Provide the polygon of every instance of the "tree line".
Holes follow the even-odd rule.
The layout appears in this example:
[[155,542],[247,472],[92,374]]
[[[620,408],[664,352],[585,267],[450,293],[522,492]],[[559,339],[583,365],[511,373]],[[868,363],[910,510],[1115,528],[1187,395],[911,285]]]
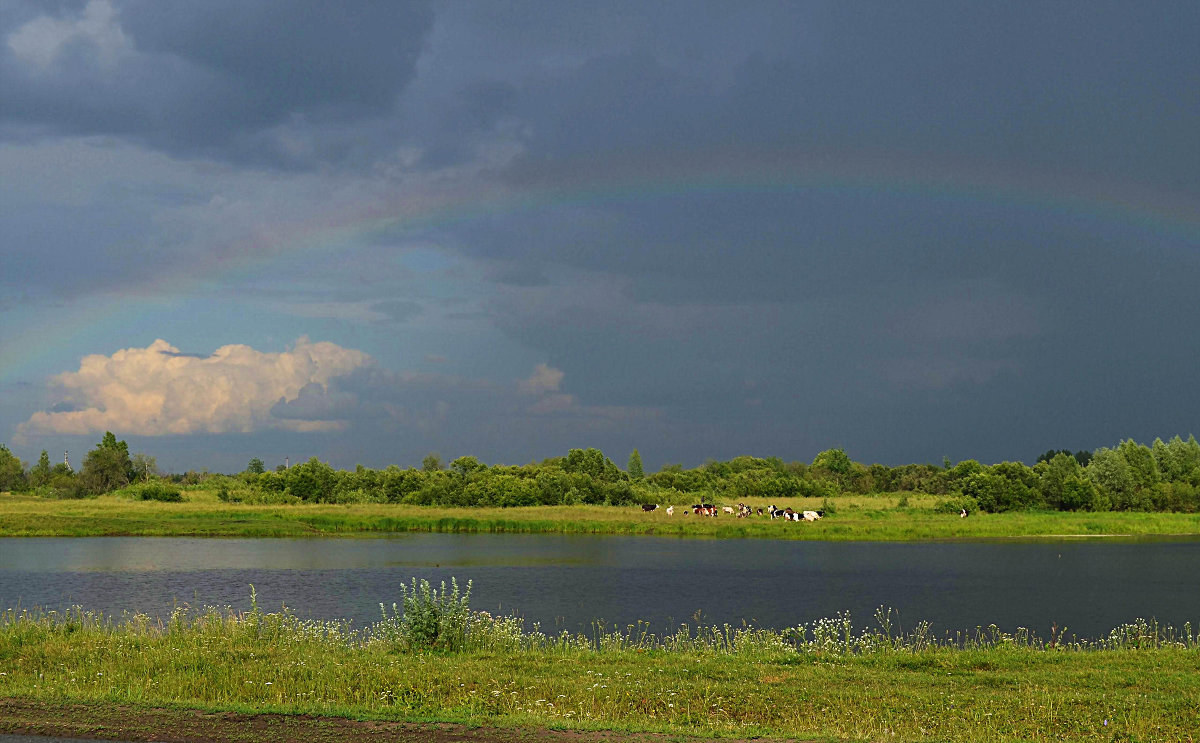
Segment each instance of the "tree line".
[[208,480],[222,500],[247,502],[398,503],[460,507],[595,504],[619,505],[805,497],[835,498],[841,494],[922,493],[954,497],[953,505],[990,512],[1021,510],[1200,512],[1200,445],[1194,437],[1156,440],[1149,446],[1130,440],[1091,452],[1047,451],[1032,467],[1018,461],[985,465],[975,460],[895,466],[856,463],[840,448],[820,452],[811,463],[745,456],[689,468],[673,463],[647,475],[638,450],[633,451],[624,470],[596,448],[570,449],[566,455],[524,465],[488,465],[469,455],[444,464],[437,455],[426,456],[420,467],[372,469],[360,465],[352,470],[338,470],[314,457],[295,466],[268,471],[260,458],[252,458],[244,471],[234,475],[160,474],[153,456],[129,453],[127,444],[108,431],[75,472],[63,462],[52,466],[44,450],[37,464],[29,468],[0,444],[0,491],[31,492],[48,497],[71,498],[121,491],[146,499],[178,500],[180,487]]

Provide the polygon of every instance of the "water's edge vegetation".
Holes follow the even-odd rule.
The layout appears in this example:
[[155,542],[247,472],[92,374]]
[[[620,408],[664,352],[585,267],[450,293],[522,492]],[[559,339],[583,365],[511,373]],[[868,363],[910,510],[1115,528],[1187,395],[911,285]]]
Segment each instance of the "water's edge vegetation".
[[922,621],[902,629],[890,611],[880,608],[872,626],[856,632],[846,615],[776,631],[744,626],[681,626],[673,632],[655,635],[639,624],[617,629],[595,626],[590,633],[525,631],[519,619],[469,610],[469,587],[414,583],[401,589],[400,603],[381,607],[380,621],[355,631],[348,623],[299,620],[293,613],[179,607],[165,620],[134,614],[115,619],[76,608],[63,614],[11,609],[0,615],[0,697],[50,700],[59,703],[96,702],[375,718],[728,736],[828,737],[846,739],[990,741],[1077,738],[1103,740],[1180,741],[1195,733],[1200,701],[1200,641],[1191,625],[1175,629],[1140,620],[1115,628],[1105,637],[1085,640],[1057,631],[1045,639],[1025,630],[1005,634],[993,626],[938,637]]

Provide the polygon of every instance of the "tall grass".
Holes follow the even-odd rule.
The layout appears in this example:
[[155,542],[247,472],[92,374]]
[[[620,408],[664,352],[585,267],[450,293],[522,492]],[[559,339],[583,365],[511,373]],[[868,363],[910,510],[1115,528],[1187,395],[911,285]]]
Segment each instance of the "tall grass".
[[251,611],[180,606],[164,619],[133,613],[114,618],[77,607],[62,613],[14,609],[0,614],[0,697],[274,711],[315,714],[750,736],[828,736],[853,739],[989,741],[1071,739],[1184,741],[1200,727],[1200,638],[1190,624],[1178,629],[1140,618],[1096,639],[1041,637],[1024,629],[1008,634],[993,626],[937,637],[924,622],[901,631],[890,610],[880,608],[871,626],[857,630],[847,614],[779,630],[727,625],[684,625],[657,635],[645,623],[572,633],[525,630],[519,618],[469,610],[469,591],[414,582],[379,622],[357,629],[347,622],[304,620],[288,609],[264,613],[253,597]]

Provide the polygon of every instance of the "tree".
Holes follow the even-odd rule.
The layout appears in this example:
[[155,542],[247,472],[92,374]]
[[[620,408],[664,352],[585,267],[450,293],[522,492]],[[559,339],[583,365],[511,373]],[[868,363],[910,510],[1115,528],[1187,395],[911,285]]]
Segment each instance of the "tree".
[[1116,449],[1100,448],[1095,453],[1087,468],[1087,475],[1108,499],[1115,510],[1127,510],[1136,503],[1133,478],[1128,463]]
[[430,453],[425,456],[422,461],[422,470],[426,472],[435,472],[443,470],[440,456],[435,453]]
[[973,473],[964,478],[961,484],[961,492],[966,496],[974,498],[981,510],[989,512],[998,512],[1008,510],[1012,507],[1005,497],[1005,480],[1001,476],[985,471]]
[[832,475],[839,489],[844,489],[854,467],[854,463],[842,448],[836,448],[820,452],[815,458],[812,464],[812,469],[817,471],[821,474]]
[[24,465],[5,445],[0,444],[0,491],[17,490],[23,489],[25,484]]
[[636,481],[641,481],[644,477],[644,472],[643,463],[639,451],[635,448],[630,454],[627,467],[628,472],[631,478]]
[[265,465],[262,459],[255,457],[249,460],[247,467],[245,471],[252,474],[263,474],[265,471]]
[[586,449],[570,449],[562,467],[566,472],[586,475],[599,482],[617,482],[623,477],[616,465],[610,460],[598,449],[590,448]]
[[1161,480],[1161,475],[1156,461],[1150,448],[1129,439],[1118,444],[1117,450],[1124,458],[1128,464],[1135,488],[1140,491],[1152,491]]
[[486,466],[478,461],[477,457],[471,456],[463,456],[453,460],[450,464],[450,469],[457,474],[465,477],[481,470],[485,470]]
[[29,471],[29,482],[31,487],[37,488],[48,484],[51,478],[52,470],[47,450],[42,450],[37,464]]
[[1051,449],[1042,454],[1037,458],[1037,462],[1048,462],[1060,453],[1075,458],[1081,467],[1086,467],[1090,462],[1092,458],[1092,454],[1090,451],[1080,450],[1073,453],[1067,449],[1063,449],[1057,450]]
[[1070,452],[1061,452],[1056,454],[1046,463],[1039,479],[1039,489],[1046,505],[1057,510],[1073,510],[1079,507],[1074,498],[1080,487],[1079,483],[1084,479],[1082,467]]
[[160,475],[155,457],[142,453],[133,454],[131,461],[132,465],[131,467],[133,474],[132,481],[137,482],[145,482]]
[[118,441],[111,432],[106,432],[100,443],[85,456],[81,476],[84,488],[88,493],[97,494],[108,492],[128,485],[134,475],[133,465],[128,452],[128,444],[124,441]]
[[852,461],[843,449],[837,448],[820,452],[813,461],[812,468],[819,468],[838,475],[844,475],[849,474],[852,468]]
[[329,500],[334,492],[338,475],[336,471],[329,465],[321,461],[316,457],[311,457],[308,461],[287,470],[287,492],[294,496],[306,501],[316,502]]

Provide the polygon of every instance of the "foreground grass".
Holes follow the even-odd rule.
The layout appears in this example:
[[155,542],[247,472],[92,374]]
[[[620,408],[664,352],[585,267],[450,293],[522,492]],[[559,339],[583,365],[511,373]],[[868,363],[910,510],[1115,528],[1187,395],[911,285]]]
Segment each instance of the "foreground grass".
[[[942,498],[922,495],[843,496],[832,501],[836,510],[817,523],[792,523],[756,516],[740,520],[726,515],[716,519],[681,515],[667,516],[664,509],[644,514],[638,507],[585,506],[551,506],[520,508],[459,508],[380,504],[330,505],[313,504],[265,505],[222,503],[211,490],[196,489],[185,492],[183,503],[134,501],[114,495],[75,501],[6,494],[0,495],[0,536],[178,536],[279,537],[334,535],[365,535],[401,532],[486,532],[653,535],[720,538],[771,538],[817,540],[876,540],[899,541],[1022,537],[1200,535],[1200,514],[1160,513],[1019,512],[999,514],[975,514],[965,519],[932,510]],[[776,505],[800,510],[822,508],[820,500],[798,498],[775,501]],[[768,502],[754,500],[749,505],[766,508]]]
[[474,725],[658,732],[679,735],[887,741],[1192,741],[1200,727],[1200,646],[1190,627],[1178,633],[1141,622],[1118,629],[1094,644],[1051,643],[987,630],[938,642],[919,627],[905,635],[886,626],[856,635],[838,618],[779,633],[742,628],[698,628],[658,638],[633,629],[590,637],[523,633],[508,619],[475,614],[466,649],[455,653],[413,652],[382,631],[351,632],[343,624],[303,622],[291,615],[206,611],[191,615],[182,610],[165,622],[134,615],[118,623],[78,611],[64,616],[8,612],[0,617],[0,698],[69,707],[78,704],[125,705],[134,710],[162,707],[264,712],[367,719],[454,722]]

